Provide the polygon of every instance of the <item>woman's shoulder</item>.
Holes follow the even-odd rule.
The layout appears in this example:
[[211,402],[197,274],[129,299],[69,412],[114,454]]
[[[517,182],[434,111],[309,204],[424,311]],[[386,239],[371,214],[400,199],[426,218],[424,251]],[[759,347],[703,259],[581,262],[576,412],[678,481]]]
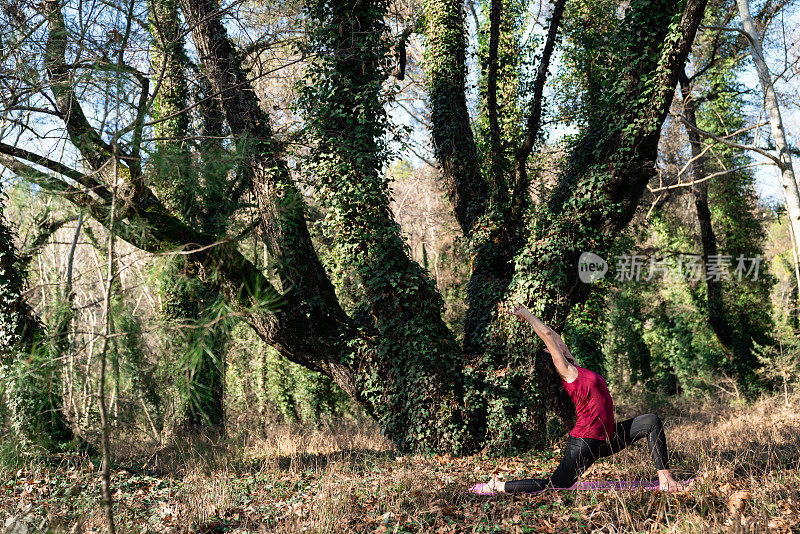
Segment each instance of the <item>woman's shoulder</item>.
[[604,378],[598,373],[586,368],[581,367],[576,364],[575,367],[579,370],[579,374],[587,378],[591,377],[592,378],[604,380]]
[[577,371],[577,375],[575,379],[570,382],[565,381],[562,376],[562,383],[566,386],[577,385],[584,380],[585,374],[587,370],[577,365],[574,365]]
[[571,382],[567,382],[562,379],[565,385],[571,385],[575,386],[581,384],[588,385],[601,382],[605,385],[605,379],[599,374],[595,372],[577,365],[574,365],[577,371],[577,377]]

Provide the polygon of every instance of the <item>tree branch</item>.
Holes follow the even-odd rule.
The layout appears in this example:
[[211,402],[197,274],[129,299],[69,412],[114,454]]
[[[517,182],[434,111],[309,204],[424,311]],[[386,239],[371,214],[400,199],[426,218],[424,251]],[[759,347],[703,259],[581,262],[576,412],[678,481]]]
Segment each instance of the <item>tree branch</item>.
[[[198,233],[168,213],[159,205],[150,204],[147,208],[136,204],[127,213],[134,221],[125,224],[119,219],[115,224],[114,230],[118,236],[138,248],[156,254],[170,253],[168,249],[183,247],[201,263],[209,261],[217,264],[224,277],[228,297],[241,306],[253,305],[252,299],[266,297],[280,299],[283,295],[236,249],[235,240],[215,241],[214,236]],[[65,182],[45,173],[10,156],[0,153],[0,163],[18,176],[29,181],[50,192],[61,196],[75,205],[88,211],[95,220],[107,227],[110,214],[109,207]],[[147,200],[155,200],[149,195],[144,195]]]
[[667,186],[664,186],[656,188],[652,188],[648,186],[648,190],[652,193],[658,193],[663,191],[675,189],[683,187],[690,187],[696,184],[704,182],[712,178],[736,172],[757,166],[769,165],[773,165],[773,163],[765,163],[753,163],[705,175],[702,179],[697,179],[693,178],[690,182],[681,182]]
[[[689,159],[677,174],[675,178],[680,178],[693,162],[699,157],[703,157],[707,151],[708,151],[715,145],[709,144],[704,148],[700,154]],[[759,123],[757,124],[742,128],[724,136],[721,136],[721,139],[727,139],[756,128],[766,125],[767,123]],[[686,80],[688,84],[691,79],[687,77]]]
[[497,88],[497,81],[499,64],[498,55],[500,24],[502,13],[502,0],[490,0],[490,30],[488,56],[488,70],[486,82],[487,96],[486,100],[489,129],[490,155],[490,170],[492,187],[491,195],[501,205],[505,204],[507,195],[507,182],[503,174],[501,147],[501,134],[498,117]]
[[303,197],[294,182],[278,143],[274,138],[269,116],[261,107],[255,92],[242,67],[241,59],[221,22],[218,4],[213,0],[180,0],[181,9],[190,26],[193,40],[209,83],[214,93],[219,95],[223,114],[233,134],[243,146],[242,170],[246,173],[263,221],[263,232],[284,289],[293,288],[286,297],[293,314],[279,314],[277,321],[264,321],[255,314],[247,318],[262,337],[293,361],[325,373],[357,399],[358,393],[354,386],[352,373],[342,361],[349,349],[343,345],[343,331],[356,338],[352,321],[342,309],[332,284],[319,259],[308,232]]
[[32,182],[50,192],[64,196],[68,200],[78,206],[84,208],[88,208],[96,204],[96,200],[86,193],[73,187],[67,183],[22,162],[4,153],[0,153],[0,163],[5,167],[18,176]]
[[78,219],[78,214],[60,219],[42,222],[38,227],[42,230],[27,247],[25,250],[20,252],[18,260],[19,264],[19,270],[26,273],[28,266],[36,253],[44,247],[51,236],[66,224],[70,222]]
[[702,136],[709,138],[717,142],[739,149],[747,151],[754,151],[772,160],[778,167],[782,169],[783,165],[780,159],[776,156],[768,151],[753,145],[743,145],[729,140],[696,127],[688,122],[683,116],[678,116],[682,123],[688,128]]
[[52,82],[51,87],[59,115],[65,123],[70,140],[93,168],[99,169],[112,154],[111,146],[104,141],[88,121],[75,95],[65,58],[67,45],[67,32],[60,0],[44,0],[44,11],[49,29],[46,43],[44,65]]
[[514,171],[514,181],[512,195],[512,215],[515,221],[519,221],[527,201],[529,179],[527,173],[527,161],[538,136],[541,125],[541,118],[543,99],[543,90],[546,82],[550,61],[557,37],[558,30],[565,6],[566,0],[556,0],[554,5],[544,49],[535,80],[534,85],[534,93],[530,111],[527,121],[525,137],[515,156]]
[[753,37],[746,32],[740,28],[730,27],[711,25],[702,25],[699,29],[703,30],[707,29],[711,29],[723,31],[733,32],[737,32],[747,38],[752,45],[753,41]]
[[105,186],[93,179],[91,175],[84,174],[69,167],[61,163],[23,149],[0,142],[0,153],[10,156],[14,158],[26,160],[34,164],[39,165],[73,180],[81,185],[89,191],[94,193],[106,202],[110,202],[111,194]]
[[424,4],[427,40],[426,53],[427,61],[428,91],[431,104],[431,131],[435,155],[441,169],[441,176],[453,207],[455,216],[465,236],[469,236],[476,221],[485,213],[487,206],[487,187],[481,169],[466,102],[465,90],[466,82],[466,61],[465,15],[463,3],[458,0],[426,0]]

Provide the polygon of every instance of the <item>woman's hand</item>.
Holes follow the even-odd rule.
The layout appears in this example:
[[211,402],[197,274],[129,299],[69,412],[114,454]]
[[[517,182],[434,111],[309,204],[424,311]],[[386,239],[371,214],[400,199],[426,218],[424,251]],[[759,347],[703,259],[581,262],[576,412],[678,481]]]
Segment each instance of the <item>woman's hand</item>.
[[523,305],[518,305],[511,310],[506,312],[519,318],[519,320],[523,322],[527,322],[532,315],[530,311]]

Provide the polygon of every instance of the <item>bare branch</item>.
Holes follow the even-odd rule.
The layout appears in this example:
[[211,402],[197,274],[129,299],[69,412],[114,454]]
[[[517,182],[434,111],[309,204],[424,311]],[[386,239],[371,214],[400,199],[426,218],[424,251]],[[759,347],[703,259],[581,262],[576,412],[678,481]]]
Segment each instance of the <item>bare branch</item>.
[[775,165],[774,163],[758,162],[737,167],[709,174],[700,179],[693,179],[689,182],[681,182],[667,186],[656,188],[652,188],[648,186],[648,190],[652,193],[658,193],[663,191],[675,189],[683,187],[690,187],[696,184],[704,182],[712,178],[740,171],[751,167],[769,165]]
[[[705,155],[705,153],[711,149],[715,145],[711,144],[705,147],[700,154],[692,158],[688,161],[686,163],[677,174],[676,178],[680,178],[691,164],[697,159]],[[740,129],[736,131],[720,137],[722,139],[727,139],[748,131],[769,124],[767,123],[758,123],[753,125]],[[688,77],[687,80],[691,80]]]
[[775,164],[782,168],[782,163],[779,158],[767,151],[758,147],[751,145],[743,145],[729,140],[693,126],[681,115],[676,115],[686,127],[691,129],[700,135],[735,148],[757,152],[775,162]]
[[27,267],[37,252],[43,248],[53,234],[66,224],[79,219],[77,214],[57,220],[45,221],[39,225],[41,231],[32,242],[25,250],[20,252],[19,256],[20,270],[24,272],[28,270]]

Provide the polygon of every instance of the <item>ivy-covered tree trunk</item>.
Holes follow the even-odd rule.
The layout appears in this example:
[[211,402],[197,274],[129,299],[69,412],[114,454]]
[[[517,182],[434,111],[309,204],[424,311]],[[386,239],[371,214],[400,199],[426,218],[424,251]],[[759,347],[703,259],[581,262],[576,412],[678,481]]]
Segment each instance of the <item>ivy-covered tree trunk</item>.
[[[614,72],[598,120],[573,146],[556,191],[533,217],[512,200],[524,199],[517,180],[506,177],[508,191],[495,191],[501,181],[483,175],[469,119],[464,91],[465,51],[463,4],[456,0],[427,0],[425,4],[430,102],[436,155],[471,252],[469,309],[464,345],[460,348],[441,319],[441,300],[427,274],[409,258],[397,226],[390,216],[388,184],[380,171],[387,155],[381,141],[386,129],[384,82],[387,76],[384,16],[387,5],[382,1],[308,3],[309,45],[314,52],[303,90],[308,139],[314,143],[308,168],[326,212],[325,226],[341,262],[351,265],[364,292],[363,313],[343,309],[333,284],[317,256],[307,228],[305,206],[264,107],[260,103],[220,19],[219,5],[214,0],[179,0],[212,93],[219,95],[225,122],[240,151],[241,173],[257,202],[264,238],[277,267],[278,289],[228,241],[217,245],[214,234],[187,224],[143,183],[136,142],[128,143],[121,155],[125,205],[120,214],[119,235],[146,250],[159,253],[183,246],[197,264],[219,273],[216,286],[264,339],[288,359],[328,375],[381,422],[386,434],[405,450],[435,449],[463,454],[483,447],[512,448],[534,443],[544,419],[531,362],[532,334],[495,312],[497,302],[525,303],[559,330],[575,305],[584,301],[589,292],[578,280],[576,261],[581,251],[607,252],[631,218],[653,169],[659,132],[703,12],[705,1],[636,0],[628,6],[620,32],[608,36],[617,43]],[[59,3],[44,1],[50,27],[47,54],[56,106],[69,136],[92,170],[102,169],[113,152],[81,112],[65,60],[67,36]],[[107,225],[111,193],[95,175],[85,175],[24,151],[0,146],[0,161],[14,172],[86,208],[98,220]],[[526,161],[541,110],[531,109],[525,143],[515,154],[515,166]],[[273,313],[265,304],[280,289],[285,307]],[[547,36],[553,41],[557,22]],[[46,173],[24,162],[37,163]]]
[[[551,196],[541,205],[529,237],[515,258],[515,273],[505,297],[509,301],[526,303],[544,322],[561,331],[573,306],[586,301],[592,287],[579,281],[577,263],[581,252],[589,251],[607,257],[621,231],[631,220],[647,183],[654,174],[660,129],[671,103],[676,85],[705,7],[705,0],[689,0],[685,2],[641,0],[630,2],[618,33],[608,36],[615,46],[616,71],[609,73],[610,85],[603,94],[601,113],[573,144],[567,158],[567,163]],[[530,333],[514,325],[509,333],[499,324],[495,331],[501,347],[506,344],[518,345],[521,335],[529,337]],[[565,422],[572,407],[565,405],[558,410]],[[525,365],[524,358],[512,364],[520,369]],[[512,429],[508,430],[513,435],[521,433]]]
[[[385,75],[381,66],[385,52],[373,35],[381,31],[382,4],[364,2],[349,11],[339,4],[311,5],[310,13],[315,25],[311,46],[321,55],[311,68],[315,84],[307,84],[304,101],[314,147],[312,171],[328,212],[328,224],[345,261],[352,262],[367,295],[372,324],[358,326],[367,334],[350,339],[351,350],[331,354],[331,361],[354,366],[345,385],[383,422],[388,434],[407,449],[443,445],[455,450],[489,439],[517,444],[531,427],[541,422],[540,403],[524,388],[533,384],[532,369],[520,341],[519,329],[493,318],[490,336],[476,335],[464,344],[485,354],[484,363],[462,359],[463,378],[445,368],[431,367],[424,375],[418,372],[432,361],[415,355],[427,352],[451,366],[457,360],[457,347],[447,347],[452,337],[443,329],[431,285],[407,259],[388,215],[387,187],[379,175],[382,110],[378,89]],[[682,6],[666,0],[656,8],[643,2],[631,4],[620,36],[620,64],[629,67],[621,72],[603,121],[576,144],[568,171],[517,259],[509,299],[531,303],[546,320],[560,329],[573,305],[583,300],[587,293],[577,280],[576,260],[582,250],[607,251],[618,231],[628,223],[648,180],[652,176],[659,131],[704,8],[703,0],[693,0]],[[317,283],[322,277],[314,253],[308,252],[301,267],[291,259],[308,244],[302,208],[295,203],[275,216],[276,198],[264,194],[279,190],[284,198],[295,199],[297,194],[284,162],[271,140],[269,121],[249,90],[235,90],[233,85],[248,86],[239,61],[209,2],[191,3],[182,3],[209,78],[223,96],[223,110],[233,133],[249,140],[254,189],[265,217],[265,230],[272,235],[286,234],[291,239],[269,239],[275,253],[286,265],[283,276],[296,282],[294,297],[299,305],[311,294],[325,295],[305,314],[313,320],[327,302],[341,320],[323,323],[342,331],[352,327],[335,302],[330,285]],[[464,233],[492,247],[507,247],[511,240],[495,238],[513,234],[497,217],[488,227],[478,222],[489,210],[487,185],[480,172],[463,99],[464,68],[463,7],[457,2],[439,1],[426,5],[430,58],[431,103],[437,154]],[[485,283],[497,288],[486,298],[500,300],[504,291],[503,277],[486,272]],[[449,436],[426,425],[434,413],[448,428]],[[421,378],[424,391],[419,395],[404,377]],[[304,357],[296,346],[282,347],[295,362]],[[484,299],[475,299],[484,316],[495,317]],[[380,371],[402,368],[403,376]],[[443,379],[452,380],[453,386],[435,383]]]
[[[167,342],[167,354],[176,354],[178,389],[181,393],[179,422],[186,431],[196,431],[205,427],[220,429],[224,426],[224,360],[225,334],[221,324],[208,328],[202,323],[209,318],[209,311],[219,297],[211,284],[201,279],[202,269],[192,256],[174,255],[166,257],[166,265],[159,281],[162,306],[161,314],[172,330]],[[185,223],[212,233],[216,230],[207,221],[219,222],[216,213],[207,218],[198,195],[201,181],[189,147],[189,92],[185,69],[188,65],[184,49],[177,0],[152,0],[150,17],[153,42],[151,62],[155,76],[155,84],[159,89],[153,104],[158,153],[154,156],[152,184],[163,203]],[[213,140],[208,146],[218,158],[221,154]],[[219,168],[206,164],[202,169],[212,173]],[[203,110],[213,109],[213,103],[202,106]],[[209,177],[209,182],[217,183],[216,177]],[[207,146],[205,142],[200,142],[199,147]]]
[[[513,256],[512,235],[508,232],[518,228],[507,209],[506,177],[502,174],[500,153],[494,159],[492,178],[499,182],[494,184],[484,175],[466,104],[466,41],[464,4],[449,0],[425,0],[424,5],[426,28],[426,71],[432,129],[431,135],[441,175],[458,222],[468,242],[470,268],[467,289],[467,310],[464,322],[464,350],[467,354],[480,355],[491,313],[500,300],[512,274],[509,261]],[[496,91],[497,42],[493,41],[494,64],[488,90],[494,95]],[[499,32],[500,6],[496,2],[493,30]],[[498,151],[499,132],[494,128],[494,150]],[[496,105],[493,99],[493,118]]]
[[16,248],[13,241],[13,232],[6,224],[3,213],[5,206],[4,198],[0,197],[0,375],[5,403],[10,415],[11,425],[21,445],[39,445],[47,449],[57,448],[73,440],[73,434],[62,412],[61,366],[57,364],[59,355],[51,354],[50,339],[24,298],[25,279],[23,273],[18,270]]
[[402,447],[418,448],[434,441],[455,450],[464,449],[463,415],[453,408],[462,405],[463,386],[460,349],[442,317],[443,301],[427,271],[409,257],[398,225],[389,209],[390,197],[389,183],[383,170],[388,154],[383,138],[387,126],[385,84],[388,75],[390,51],[384,39],[387,2],[383,0],[335,1],[308,1],[307,12],[314,25],[310,30],[310,49],[318,58],[307,70],[300,100],[306,116],[306,132],[314,147],[307,166],[326,216],[325,232],[334,246],[335,261],[347,264],[362,287],[369,323],[363,327],[377,334],[377,342],[369,349],[377,355],[357,368],[361,395],[384,426],[384,431]]

